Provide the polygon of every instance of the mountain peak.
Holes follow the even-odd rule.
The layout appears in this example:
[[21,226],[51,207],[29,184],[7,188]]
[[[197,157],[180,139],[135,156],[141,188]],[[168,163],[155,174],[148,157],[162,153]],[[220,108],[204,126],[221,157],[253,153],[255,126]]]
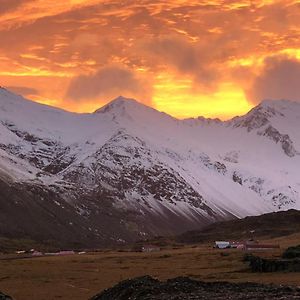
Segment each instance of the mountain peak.
[[[270,123],[270,120],[274,117],[278,116],[282,117],[285,115],[281,112],[283,111],[282,105],[286,106],[287,104],[286,100],[268,100],[263,100],[262,102],[250,110],[246,115],[238,117],[233,118],[230,122],[234,124],[234,127],[245,127],[249,131],[260,128]],[[279,102],[280,101],[281,105],[280,106]]]
[[139,106],[144,106],[144,105],[136,100],[131,98],[127,98],[122,96],[118,96],[118,97],[114,99],[102,107],[96,110],[94,113],[105,113],[114,110],[125,110],[127,106],[128,107]]

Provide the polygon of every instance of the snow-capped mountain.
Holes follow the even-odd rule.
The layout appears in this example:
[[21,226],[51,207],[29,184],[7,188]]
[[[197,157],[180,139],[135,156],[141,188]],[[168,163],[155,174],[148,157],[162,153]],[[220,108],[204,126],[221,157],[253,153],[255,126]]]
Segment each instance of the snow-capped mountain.
[[179,120],[133,100],[120,97],[91,114],[77,114],[29,101],[4,89],[0,89],[0,204],[0,235],[12,237],[27,237],[39,240],[55,240],[68,245],[97,245],[128,241],[153,235],[172,234],[194,229],[216,221],[292,208],[300,209],[300,104],[287,101],[264,101],[245,115],[225,122],[203,118]]

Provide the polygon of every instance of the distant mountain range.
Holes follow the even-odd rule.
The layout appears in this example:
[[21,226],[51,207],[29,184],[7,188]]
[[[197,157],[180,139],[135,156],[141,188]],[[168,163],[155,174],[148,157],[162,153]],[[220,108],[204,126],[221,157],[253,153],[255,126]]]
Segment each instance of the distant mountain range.
[[172,235],[199,228],[214,222],[292,208],[300,210],[300,104],[286,100],[274,101],[264,101],[245,115],[223,122],[217,119],[202,118],[179,120],[133,100],[120,97],[91,114],[77,114],[33,102],[0,88],[0,236],[12,238],[25,238],[72,247],[94,247],[129,242],[155,235]]

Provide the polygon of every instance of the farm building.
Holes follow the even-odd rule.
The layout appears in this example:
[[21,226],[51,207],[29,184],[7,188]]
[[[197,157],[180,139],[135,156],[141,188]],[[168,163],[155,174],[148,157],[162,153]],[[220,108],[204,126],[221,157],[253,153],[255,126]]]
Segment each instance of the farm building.
[[243,248],[247,251],[259,251],[268,250],[279,249],[280,247],[279,245],[267,244],[261,244],[257,243],[259,244],[245,244],[245,248]]
[[39,251],[34,250],[32,253],[33,258],[34,257],[43,256],[43,253]]
[[231,248],[231,246],[230,242],[226,241],[216,241],[215,244],[215,248],[222,249]]
[[280,247],[279,245],[267,244],[260,244],[258,241],[254,240],[249,240],[244,242],[234,241],[216,241],[215,244],[215,248],[221,249],[234,248],[242,250],[251,251],[268,250],[281,248]]
[[64,251],[60,251],[56,254],[59,256],[73,255],[76,253],[72,250],[62,250]]

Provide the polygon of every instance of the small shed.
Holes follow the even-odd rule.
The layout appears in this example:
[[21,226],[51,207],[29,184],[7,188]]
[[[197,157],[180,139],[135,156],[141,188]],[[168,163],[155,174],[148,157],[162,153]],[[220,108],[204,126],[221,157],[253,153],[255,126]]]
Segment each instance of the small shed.
[[215,241],[215,248],[220,249],[232,248],[231,247],[231,246],[230,242],[226,241]]

